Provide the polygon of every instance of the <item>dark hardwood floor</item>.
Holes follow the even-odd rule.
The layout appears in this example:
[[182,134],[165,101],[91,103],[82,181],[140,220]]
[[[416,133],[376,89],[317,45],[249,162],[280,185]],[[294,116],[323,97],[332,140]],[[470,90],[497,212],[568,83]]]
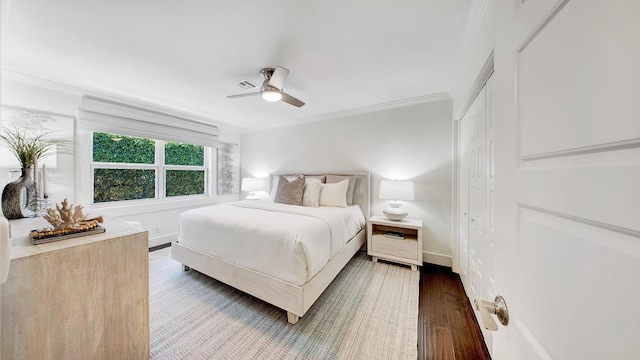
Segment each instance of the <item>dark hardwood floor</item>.
[[422,276],[420,288],[419,307],[418,339],[418,360],[460,360],[464,359],[475,360],[491,359],[484,343],[481,332],[463,288],[460,278],[448,268],[435,265],[425,264],[421,269]]

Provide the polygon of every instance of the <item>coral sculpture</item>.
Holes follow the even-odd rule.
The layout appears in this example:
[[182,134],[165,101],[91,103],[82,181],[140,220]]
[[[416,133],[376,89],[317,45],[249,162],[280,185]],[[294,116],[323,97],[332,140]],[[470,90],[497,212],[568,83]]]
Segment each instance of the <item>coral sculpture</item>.
[[86,216],[83,212],[83,207],[79,205],[74,207],[73,204],[69,204],[66,197],[63,202],[56,205],[56,210],[52,209],[47,209],[47,214],[42,217],[55,227],[50,228],[35,230],[29,233],[32,239],[39,239],[64,235],[87,231],[96,229],[99,223],[104,221],[102,216],[97,217],[90,219],[86,219]]
[[44,215],[43,218],[53,225],[55,229],[59,229],[77,226],[86,219],[86,215],[82,213],[84,208],[80,205],[73,207],[73,204],[69,204],[66,197],[63,202],[59,204],[56,204],[56,210],[52,209],[47,209],[48,215]]

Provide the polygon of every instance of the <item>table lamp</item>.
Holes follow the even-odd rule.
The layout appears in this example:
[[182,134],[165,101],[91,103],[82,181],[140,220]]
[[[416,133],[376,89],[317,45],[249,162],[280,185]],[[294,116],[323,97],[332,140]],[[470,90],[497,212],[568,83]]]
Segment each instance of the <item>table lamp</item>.
[[257,191],[263,191],[265,187],[265,183],[263,179],[257,178],[242,178],[241,191],[246,192],[250,192],[246,199],[254,200],[258,199]]
[[394,200],[389,202],[389,206],[383,210],[383,214],[390,220],[399,221],[403,219],[408,215],[407,211],[401,208],[401,203],[397,200],[414,200],[414,185],[412,181],[382,180],[380,183],[379,199],[383,199]]

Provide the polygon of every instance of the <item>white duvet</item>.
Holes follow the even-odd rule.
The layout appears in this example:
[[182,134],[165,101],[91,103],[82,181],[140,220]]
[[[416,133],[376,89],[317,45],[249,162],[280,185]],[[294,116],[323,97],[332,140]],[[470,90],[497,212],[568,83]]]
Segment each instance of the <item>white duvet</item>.
[[258,200],[245,200],[189,210],[182,213],[179,218],[178,240],[181,244],[223,259],[230,262],[271,276],[296,285],[302,285],[322,269],[326,263],[342,249],[347,242],[365,226],[365,219],[359,206],[355,205],[346,208],[330,207],[308,207],[282,204]]

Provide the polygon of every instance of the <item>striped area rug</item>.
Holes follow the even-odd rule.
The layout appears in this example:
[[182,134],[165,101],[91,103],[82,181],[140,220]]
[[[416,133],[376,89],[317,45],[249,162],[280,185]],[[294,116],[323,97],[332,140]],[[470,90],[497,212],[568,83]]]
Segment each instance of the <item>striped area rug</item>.
[[170,247],[149,253],[150,279],[150,325],[151,359],[417,359],[417,340],[419,273],[402,266],[383,263],[373,263],[364,252],[358,252],[306,314],[294,326],[288,323],[285,311],[194,271],[183,272],[179,263],[170,258]]

